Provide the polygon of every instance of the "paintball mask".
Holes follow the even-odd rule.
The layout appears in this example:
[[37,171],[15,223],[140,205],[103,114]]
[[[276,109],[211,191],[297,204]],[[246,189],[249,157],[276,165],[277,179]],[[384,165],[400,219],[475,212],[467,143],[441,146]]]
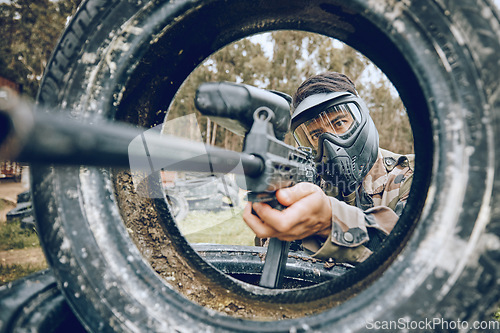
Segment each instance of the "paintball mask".
[[345,195],[354,192],[372,167],[378,156],[379,139],[377,130],[362,99],[348,92],[332,92],[312,95],[304,99],[297,107],[292,115],[291,128],[297,142],[302,146],[313,148],[315,155],[315,160],[317,164],[318,172],[328,185],[335,187]]

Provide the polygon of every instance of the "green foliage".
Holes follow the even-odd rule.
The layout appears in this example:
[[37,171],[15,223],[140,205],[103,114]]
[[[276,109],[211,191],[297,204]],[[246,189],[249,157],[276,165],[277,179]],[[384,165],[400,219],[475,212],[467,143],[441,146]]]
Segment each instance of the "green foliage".
[[367,91],[364,95],[364,99],[370,110],[371,116],[376,125],[379,132],[381,147],[399,153],[406,154],[413,153],[414,144],[413,140],[413,136],[403,103],[400,99],[393,96],[387,83],[382,80],[370,84]]
[[[21,229],[18,223],[8,223],[2,222],[0,225],[0,251],[15,251],[19,249],[30,248],[41,248],[37,234],[33,231],[25,229]],[[0,286],[43,269],[47,268],[47,263],[44,261],[36,264],[24,264],[20,263],[8,265],[8,264],[0,263]]]
[[0,60],[0,76],[7,78],[22,86],[25,94],[33,98],[35,97],[44,70],[50,56],[62,32],[69,17],[73,14],[81,0],[61,0],[57,1],[45,0],[13,0],[6,3],[0,3]]
[[39,240],[37,234],[33,231],[26,229],[21,229],[18,223],[2,223],[0,226],[0,251],[4,251],[14,249],[20,249],[28,247],[39,247],[40,245]]
[[16,264],[10,265],[5,265],[0,263],[0,286],[16,280],[22,277],[27,276],[31,274],[39,271],[43,269],[48,268],[46,262],[35,265],[20,265]]
[[[338,71],[346,74],[354,81],[361,96],[367,101],[380,134],[382,147],[397,152],[410,153],[413,149],[413,140],[403,105],[382,73],[374,67],[368,59],[353,49],[333,39],[317,34],[299,31],[277,31],[240,40],[225,47],[212,55],[193,72],[180,89],[170,109],[169,119],[196,112],[193,101],[195,90],[200,83],[210,81],[229,81],[245,83],[263,88],[278,90],[292,95],[303,80],[312,75],[326,71]],[[34,98],[49,58],[68,20],[75,11],[81,0],[14,0],[0,4],[0,75],[22,85],[25,94]],[[242,146],[242,139],[197,114],[197,118],[203,138],[206,142],[234,150],[240,150]],[[376,73],[375,79],[367,78],[367,68]],[[289,134],[285,141],[294,144]]]
[[[369,107],[374,121],[379,131],[381,147],[399,153],[413,153],[413,136],[404,106],[390,82],[369,60],[357,51],[338,41],[321,35],[298,31],[276,31],[256,37],[247,38],[231,44],[215,53],[201,64],[189,77],[178,92],[170,110],[168,119],[192,113],[197,114],[197,119],[203,137],[206,142],[234,150],[240,150],[242,146],[242,139],[211,122],[199,114],[194,107],[194,94],[199,84],[209,81],[228,81],[245,83],[267,89],[277,90],[292,95],[301,83],[309,76],[326,71],[336,71],[348,75],[356,85],[358,91]],[[290,135],[284,140],[290,144],[294,143]],[[272,48],[271,52],[264,50],[264,45]]]

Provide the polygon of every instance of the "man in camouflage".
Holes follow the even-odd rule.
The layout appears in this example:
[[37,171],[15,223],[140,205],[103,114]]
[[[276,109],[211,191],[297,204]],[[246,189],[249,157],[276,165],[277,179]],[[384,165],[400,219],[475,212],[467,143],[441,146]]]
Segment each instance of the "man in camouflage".
[[[363,261],[379,248],[381,243],[395,226],[407,200],[413,176],[413,155],[399,155],[379,148],[377,131],[365,104],[358,96],[353,83],[347,76],[332,71],[314,76],[304,81],[295,94],[293,101],[292,130],[295,138],[300,145],[312,148],[322,180],[321,187],[308,183],[300,183],[293,187],[277,191],[276,195],[279,202],[288,208],[280,212],[263,203],[248,204],[243,215],[245,221],[260,239],[274,237],[287,241],[302,240],[302,247],[311,253],[313,257],[355,264]],[[252,214],[252,206],[256,215]]]

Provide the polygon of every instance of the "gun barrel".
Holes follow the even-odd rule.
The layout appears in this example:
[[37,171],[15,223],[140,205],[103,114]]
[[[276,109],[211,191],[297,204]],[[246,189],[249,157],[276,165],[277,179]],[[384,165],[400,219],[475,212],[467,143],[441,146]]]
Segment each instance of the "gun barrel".
[[0,160],[14,160],[19,162],[61,165],[82,165],[124,168],[137,167],[153,171],[164,169],[172,171],[186,171],[216,173],[234,172],[248,176],[258,175],[264,168],[262,160],[252,155],[240,153],[169,135],[164,135],[152,129],[138,128],[128,124],[101,121],[95,124],[83,123],[60,112],[56,114],[41,111],[33,112],[33,107],[8,91],[0,89]]

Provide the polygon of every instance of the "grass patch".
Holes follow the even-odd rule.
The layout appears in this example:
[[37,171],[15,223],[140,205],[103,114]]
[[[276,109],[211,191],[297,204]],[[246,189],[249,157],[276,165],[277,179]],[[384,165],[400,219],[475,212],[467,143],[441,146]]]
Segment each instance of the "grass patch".
[[[0,222],[0,251],[18,250],[28,248],[39,248],[40,246],[39,238],[35,232],[29,229],[22,229],[18,223],[12,223]],[[33,273],[47,268],[47,263],[44,261],[36,264],[28,263],[5,264],[0,262],[0,285],[3,285]]]
[[47,264],[44,262],[39,264],[33,265],[32,264],[22,265],[15,264],[11,265],[6,265],[0,264],[0,286],[16,280],[20,278],[31,274],[47,268]]
[[19,249],[33,247],[40,247],[39,240],[37,234],[33,231],[29,229],[21,229],[17,223],[0,223],[0,251],[15,249]]
[[181,232],[188,241],[192,243],[205,243],[229,245],[254,245],[254,241],[255,235],[251,229],[244,223],[242,216],[242,211],[238,210],[225,209],[217,212],[191,211],[184,220],[178,222],[178,226]]

